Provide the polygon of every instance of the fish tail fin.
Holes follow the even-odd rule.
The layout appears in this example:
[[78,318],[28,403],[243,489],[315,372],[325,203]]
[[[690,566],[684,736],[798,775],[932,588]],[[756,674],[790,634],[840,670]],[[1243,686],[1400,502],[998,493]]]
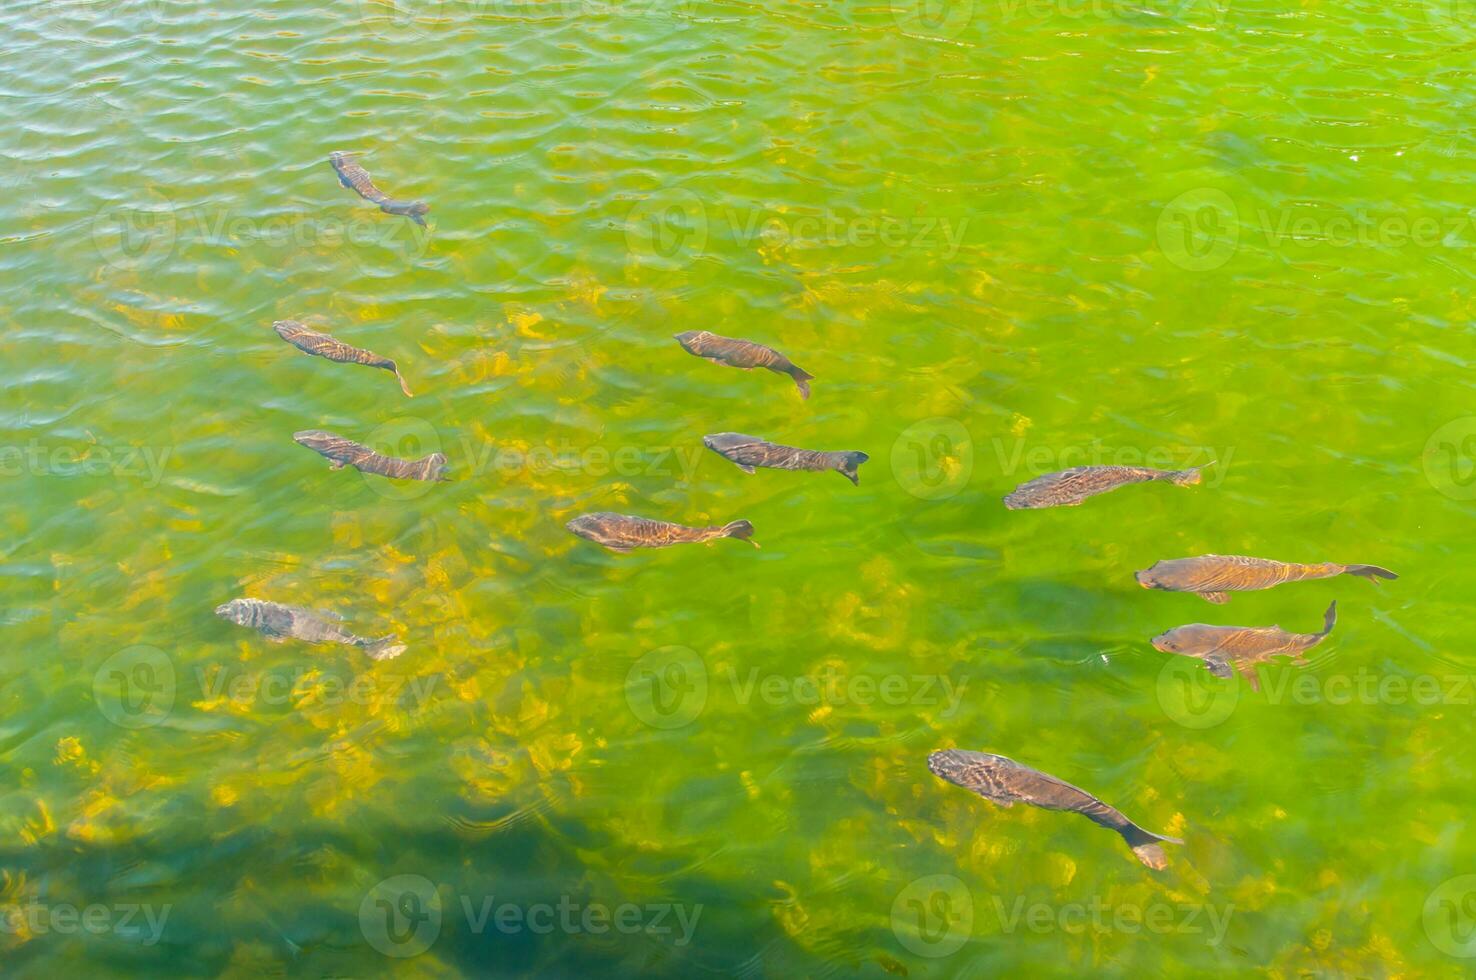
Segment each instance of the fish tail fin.
[[1317,636],[1324,637],[1331,633],[1336,622],[1336,601],[1334,600],[1325,612],[1324,621],[1324,628]]
[[411,203],[407,209],[406,214],[419,225],[423,227],[427,224],[423,216],[429,212],[430,208],[426,202],[417,200]]
[[803,399],[807,400],[810,396],[811,391],[808,382],[815,377],[797,366],[792,365],[789,373],[793,379]]
[[1135,824],[1130,823],[1122,831],[1122,835],[1131,848],[1136,857],[1146,866],[1154,870],[1164,870],[1168,864],[1167,856],[1160,844],[1165,843],[1183,845],[1183,840],[1150,832]]
[[1163,848],[1156,843],[1149,843],[1132,846],[1132,851],[1142,864],[1151,869],[1157,871],[1165,870],[1168,865],[1168,860]]
[[391,635],[379,639],[367,642],[363,646],[366,654],[372,659],[376,661],[388,660],[397,657],[408,648],[400,643],[397,636]]
[[1197,485],[1202,482],[1202,470],[1214,462],[1208,463],[1182,470],[1168,472],[1163,478],[1178,486],[1188,486]]
[[1354,564],[1345,566],[1343,573],[1368,578],[1372,583],[1378,584],[1379,579],[1386,579],[1393,580],[1400,577],[1395,573],[1379,566],[1371,565]]
[[398,381],[404,394],[408,397],[415,397],[399,370],[395,362],[390,361],[390,369],[394,374]]
[[869,455],[863,452],[854,451],[844,453],[838,466],[838,471],[855,485],[859,485],[859,478],[858,467],[869,460]]
[[723,537],[729,537],[747,541],[756,548],[760,547],[757,542],[752,541],[752,535],[754,531],[754,527],[750,521],[744,520],[735,520],[721,528]]

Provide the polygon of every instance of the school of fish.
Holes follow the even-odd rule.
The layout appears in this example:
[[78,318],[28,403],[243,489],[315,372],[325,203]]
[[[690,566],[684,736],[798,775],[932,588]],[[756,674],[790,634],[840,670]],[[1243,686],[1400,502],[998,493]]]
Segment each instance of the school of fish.
[[[1044,809],[1077,813],[1120,835],[1143,866],[1158,872],[1169,867],[1162,843],[1183,844],[1182,840],[1147,831],[1093,794],[1003,755],[949,747],[928,754],[925,765],[936,776],[1007,809],[1017,802]],[[1228,602],[1230,593],[1259,591],[1290,583],[1351,575],[1376,583],[1399,578],[1393,571],[1372,564],[1294,563],[1254,557],[1210,554],[1159,561],[1134,575],[1143,589],[1191,594],[1217,605]],[[1151,646],[1162,653],[1198,659],[1214,677],[1233,679],[1237,673],[1258,692],[1257,668],[1283,656],[1305,666],[1307,652],[1324,642],[1335,626],[1337,603],[1326,609],[1321,631],[1295,634],[1276,626],[1233,626],[1196,623],[1171,628],[1150,639]],[[272,641],[339,645],[359,649],[376,661],[399,656],[406,648],[394,634],[371,640],[350,632],[336,615],[244,596],[228,601],[214,610],[223,620],[256,631]],[[1181,488],[1201,485],[1204,465],[1176,471],[1134,466],[1080,466],[1031,478],[1002,498],[1005,508],[1012,511],[1076,507],[1095,497],[1138,483],[1167,483]],[[564,526],[574,535],[617,554],[733,539],[754,545],[754,525],[746,519],[692,526],[660,518],[595,511],[570,518]],[[806,450],[735,431],[704,435],[702,444],[750,476],[760,468],[808,472],[835,472],[859,487],[859,467],[870,459],[863,450]],[[388,480],[447,481],[448,460],[441,452],[411,460],[383,454],[374,448],[320,429],[295,432],[293,440],[330,460],[330,469],[350,468]],[[791,378],[802,399],[809,400],[814,377],[772,346],[693,329],[674,335],[684,351],[715,364],[747,370],[759,368]],[[412,394],[395,360],[349,345],[293,319],[274,322],[276,334],[302,352],[336,363],[361,365],[393,372],[406,397]],[[351,154],[334,151],[329,160],[341,183],[389,214],[405,216],[422,225],[430,207],[422,201],[397,201],[380,190]]]

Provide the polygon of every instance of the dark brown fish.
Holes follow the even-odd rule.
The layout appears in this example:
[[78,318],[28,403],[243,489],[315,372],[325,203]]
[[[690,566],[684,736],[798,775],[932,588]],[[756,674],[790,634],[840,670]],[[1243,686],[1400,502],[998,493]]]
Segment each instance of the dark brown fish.
[[932,753],[928,758],[928,768],[940,778],[971,791],[1003,807],[1022,802],[1045,809],[1079,813],[1096,823],[1120,834],[1143,864],[1154,870],[1164,870],[1168,860],[1159,842],[1182,844],[1182,840],[1148,832],[1134,823],[1119,811],[1079,788],[1002,756],[979,752],[954,749]]
[[330,154],[330,162],[337,174],[342,185],[356,192],[363,198],[377,204],[386,213],[406,216],[421,226],[427,225],[423,217],[429,210],[429,205],[421,201],[406,202],[393,199],[376,187],[366,170],[359,165],[354,157],[346,153],[336,151]]
[[1228,592],[1262,590],[1287,582],[1327,578],[1345,574],[1365,577],[1376,584],[1381,579],[1397,579],[1398,575],[1382,567],[1370,565],[1346,565],[1334,563],[1299,564],[1242,556],[1205,555],[1196,557],[1158,561],[1151,568],[1135,572],[1136,579],[1144,588],[1178,592],[1194,592],[1211,603],[1222,604],[1229,601]]
[[1151,644],[1160,651],[1201,659],[1212,674],[1226,678],[1231,677],[1231,669],[1239,671],[1256,691],[1261,688],[1254,667],[1277,656],[1290,656],[1299,664],[1306,664],[1305,652],[1319,644],[1332,630],[1336,621],[1336,601],[1326,609],[1323,631],[1312,634],[1289,633],[1278,626],[1264,627],[1243,627],[1194,624],[1174,628],[1152,639]]
[[289,638],[315,644],[333,643],[361,648],[374,660],[392,659],[406,650],[394,635],[373,639],[356,636],[334,620],[338,618],[332,613],[321,614],[308,610],[250,598],[238,598],[215,608],[217,615],[235,624],[257,630],[274,642],[282,642]]
[[1202,466],[1178,471],[1167,471],[1142,467],[1116,466],[1080,466],[1038,477],[1020,485],[1003,499],[1007,509],[1030,509],[1078,505],[1088,498],[1126,485],[1151,481],[1165,481],[1181,486],[1200,484]]
[[285,340],[309,355],[319,356],[338,363],[350,363],[388,370],[394,373],[404,393],[409,397],[413,395],[397,368],[396,362],[369,351],[345,344],[326,334],[314,331],[295,320],[276,321],[272,327]]
[[293,437],[296,442],[321,454],[331,461],[331,469],[337,470],[346,465],[367,473],[398,479],[409,479],[425,481],[447,481],[444,473],[448,460],[442,453],[434,453],[414,461],[380,455],[368,447],[336,435],[318,430],[296,432]]
[[636,548],[659,548],[681,543],[695,543],[730,537],[748,541],[757,548],[758,544],[752,541],[753,525],[747,520],[736,520],[725,525],[694,528],[672,523],[604,512],[580,516],[568,522],[566,528],[577,535],[614,551],[624,553]]
[[857,451],[823,451],[805,450],[776,444],[751,436],[734,433],[720,433],[703,437],[705,446],[736,465],[746,473],[752,474],[756,467],[819,472],[834,470],[859,486],[858,466],[869,459],[868,454]]
[[814,377],[795,365],[784,355],[768,347],[750,341],[725,337],[705,331],[688,331],[674,336],[687,352],[717,364],[741,368],[746,370],[761,367],[776,373],[789,375],[795,382],[803,398],[807,399],[810,394],[809,382]]

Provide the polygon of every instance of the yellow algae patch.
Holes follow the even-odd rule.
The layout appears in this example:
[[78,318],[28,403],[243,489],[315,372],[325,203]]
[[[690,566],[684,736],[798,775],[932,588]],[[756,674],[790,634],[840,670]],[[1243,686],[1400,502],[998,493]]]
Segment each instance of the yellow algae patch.
[[1033,424],[1032,420],[1028,417],[1016,412],[1012,417],[1010,430],[1012,435],[1017,438],[1023,437]]
[[87,758],[86,752],[79,739],[75,737],[63,737],[57,742],[54,763],[59,766],[71,766],[90,774],[96,773],[100,767],[98,763]]

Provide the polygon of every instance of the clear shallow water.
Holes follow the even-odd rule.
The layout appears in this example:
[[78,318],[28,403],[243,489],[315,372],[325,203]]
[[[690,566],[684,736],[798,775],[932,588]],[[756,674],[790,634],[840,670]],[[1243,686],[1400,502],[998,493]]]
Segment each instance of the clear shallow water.
[[[22,975],[792,975],[1193,974],[1213,970],[1461,976],[1476,920],[1470,823],[1475,658],[1467,641],[1473,460],[1469,59],[1476,27],[1450,4],[820,5],[527,3],[194,5],[164,1],[6,5],[3,223],[0,597],[6,972]],[[930,776],[925,754],[953,745],[1002,752],[1091,789],[1147,826],[1185,838],[1165,874],[1146,872],[1115,837],[1074,816],[993,807]],[[1225,607],[1138,589],[1130,573],[1158,559],[1211,552],[1382,563],[1404,576],[1380,589],[1348,578],[1241,596]],[[1341,620],[1307,668],[1268,668],[1259,695],[1154,652],[1147,637],[1187,621],[1314,628],[1333,597]],[[1102,462],[1217,463],[1201,488],[1133,487],[1074,510],[1008,514],[998,499],[1018,482],[1097,455]],[[377,666],[350,650],[270,644],[209,612],[240,593],[338,611],[361,634],[401,633],[409,652]],[[697,523],[752,519],[757,541],[612,557],[562,530],[577,512],[610,509]],[[701,435],[731,428],[802,446],[869,451],[858,489],[831,475],[744,474],[700,447]],[[445,451],[455,483],[405,486],[329,470],[290,433],[319,426],[406,455]],[[720,369],[683,354],[670,335],[698,327],[773,343],[818,377],[808,403],[781,377]],[[303,358],[269,330],[291,316],[399,360],[417,398],[405,400],[388,374]],[[331,149],[356,150],[387,192],[432,202],[429,234],[339,188],[325,160]]]

